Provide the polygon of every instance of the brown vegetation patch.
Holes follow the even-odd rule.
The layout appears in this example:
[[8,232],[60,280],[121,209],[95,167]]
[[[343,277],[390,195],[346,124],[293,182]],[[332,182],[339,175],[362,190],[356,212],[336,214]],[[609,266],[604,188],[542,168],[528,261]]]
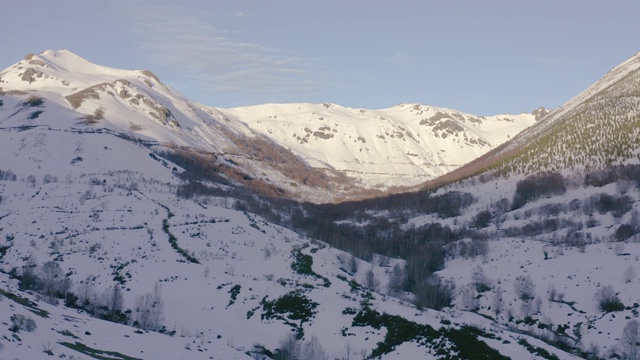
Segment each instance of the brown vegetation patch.
[[28,63],[28,64],[33,65],[45,67],[46,65],[47,64],[43,61],[39,60],[30,60]]
[[119,84],[125,86],[129,86],[131,85],[130,81],[129,81],[125,79],[119,79],[114,81],[114,84]]
[[313,137],[314,135],[315,137],[327,140],[333,138],[334,136],[334,134],[330,133],[326,133],[319,131],[317,131],[313,133]]
[[100,99],[98,91],[105,91],[107,87],[114,86],[107,83],[102,83],[85,89],[70,95],[66,96],[67,101],[71,104],[74,109],[76,109],[81,106],[84,101],[91,98],[96,100]]
[[450,135],[455,135],[459,132],[463,132],[464,128],[451,119],[447,119],[443,121],[434,126],[432,130],[437,137],[441,136],[443,139]]
[[36,70],[32,68],[27,68],[22,75],[21,79],[24,81],[31,83],[37,80],[36,79],[36,78],[40,78],[44,75],[41,71]]
[[104,119],[104,110],[101,108],[99,108],[95,110],[93,114],[87,115],[82,118],[83,119],[85,124],[88,125],[93,125],[97,123],[100,120]]
[[2,87],[1,89],[0,87],[0,96],[20,95],[27,95],[28,93],[28,92],[20,90],[13,90],[3,91]]
[[551,111],[546,109],[542,107],[540,107],[532,112],[532,116],[533,114],[535,116],[535,120],[538,121],[540,120],[550,113]]
[[432,126],[438,123],[440,121],[438,120],[447,119],[452,119],[450,115],[442,112],[437,112],[436,114],[426,119],[422,119],[419,124],[419,125],[423,125]]
[[[148,70],[145,70],[141,71],[142,74],[153,79],[157,82],[160,83],[160,82],[159,78],[155,74]],[[151,86],[150,84],[149,86]]]
[[[143,103],[153,110],[153,112],[149,112],[150,115],[158,120],[163,124],[166,124],[168,120],[173,118],[174,121],[173,115],[169,109],[161,105],[155,103],[144,96],[141,98]],[[175,123],[177,124],[177,120]]]
[[129,122],[129,128],[128,126],[129,131],[135,132],[143,130],[143,127],[139,125],[132,122]]

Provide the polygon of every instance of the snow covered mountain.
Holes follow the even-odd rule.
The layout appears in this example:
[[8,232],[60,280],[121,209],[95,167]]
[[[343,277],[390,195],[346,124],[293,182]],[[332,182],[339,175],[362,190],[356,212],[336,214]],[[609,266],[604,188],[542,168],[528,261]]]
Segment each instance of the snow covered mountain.
[[492,149],[536,122],[546,110],[540,108],[537,114],[501,115],[487,117],[468,114],[453,110],[416,104],[402,104],[391,108],[378,110],[352,109],[333,104],[301,104],[263,105],[221,110],[245,123],[253,130],[270,138],[301,156],[314,167],[332,168],[360,181],[368,187],[403,186],[412,186],[437,177],[461,166]]
[[445,183],[487,170],[505,175],[522,174],[532,174],[543,171],[560,171],[566,173],[590,171],[623,164],[637,164],[640,159],[640,55],[639,52],[610,71],[598,81],[537,123],[494,150],[438,180],[439,183]]
[[271,194],[316,201],[332,201],[367,196],[395,189],[400,186],[414,186],[455,169],[494,148],[546,115],[546,110],[538,109],[533,114],[476,116],[452,110],[415,104],[406,104],[382,110],[351,109],[332,104],[272,104],[230,109],[218,109],[192,102],[162,84],[154,74],[148,71],[119,70],[93,64],[66,50],[29,54],[24,59],[0,73],[0,91],[6,104],[0,106],[2,127],[41,126],[68,131],[107,131],[140,139],[159,148],[189,149],[214,155],[223,175],[257,188],[271,188]]
[[[314,128],[307,141],[289,121],[272,129],[291,127],[289,144],[269,132],[265,123],[315,113],[319,124],[341,112],[352,112],[336,105],[269,105],[216,111],[189,102],[157,82],[150,73],[96,68],[66,51],[31,56],[0,74],[0,359],[623,359],[639,352],[636,330],[640,311],[637,272],[640,250],[640,167],[622,151],[610,167],[547,173],[554,168],[531,169],[532,174],[489,171],[437,189],[336,204],[303,203],[259,195],[269,194],[269,186],[286,180],[284,192],[307,186],[297,194],[327,194],[341,185],[344,194],[354,190],[343,184],[345,174],[310,169],[297,151],[341,131],[332,121],[329,129]],[[581,105],[592,114],[618,113],[624,103],[634,107],[636,62],[628,61],[551,122],[543,119],[526,133],[542,133]],[[385,110],[386,117],[409,124],[414,104]],[[384,139],[409,143],[408,130],[416,139],[418,132],[403,124],[404,141],[388,128]],[[602,125],[586,126],[577,136],[594,138]],[[626,147],[634,155],[638,147],[632,140]],[[62,63],[76,64],[70,75]],[[594,105],[601,101],[605,109],[600,113]],[[578,146],[571,156],[583,156]]]
[[[75,128],[59,129],[42,124],[1,129],[0,153],[4,154],[0,176],[0,358],[48,359],[52,355],[69,358],[155,359],[162,355],[178,359],[267,359],[287,349],[312,355],[305,359],[370,357],[438,359],[438,353],[481,353],[490,358],[500,358],[500,354],[518,358],[527,357],[531,352],[517,342],[523,336],[506,330],[494,331],[492,322],[476,314],[418,309],[410,304],[411,293],[388,297],[391,269],[405,261],[381,257],[364,260],[277,225],[246,210],[256,198],[245,200],[219,194],[186,199],[175,195],[184,181],[178,178],[179,166],[149,151],[146,145],[126,136],[115,136],[109,131],[83,131]],[[527,342],[567,360],[573,357],[526,335]],[[37,106],[16,114],[26,122]],[[279,212],[283,220],[293,216],[292,208]],[[278,208],[259,198],[266,209]],[[125,324],[112,324],[98,319],[107,319]]]

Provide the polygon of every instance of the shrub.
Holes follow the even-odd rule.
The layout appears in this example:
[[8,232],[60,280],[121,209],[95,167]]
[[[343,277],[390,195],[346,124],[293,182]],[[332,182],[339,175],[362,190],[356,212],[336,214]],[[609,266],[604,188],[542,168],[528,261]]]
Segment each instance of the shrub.
[[28,117],[29,120],[33,120],[38,118],[43,112],[42,110],[39,110],[32,112]]
[[487,210],[483,210],[476,215],[473,222],[475,227],[479,229],[484,228],[488,226],[492,217],[491,213]]
[[635,234],[635,230],[634,227],[628,224],[623,224],[618,227],[618,228],[615,233],[615,239],[618,241],[624,241],[628,239]]
[[620,341],[623,352],[623,359],[640,359],[640,326],[637,320],[630,320],[624,327],[622,336]]
[[530,176],[518,182],[516,186],[516,190],[511,208],[516,209],[521,207],[528,202],[543,197],[547,197],[555,195],[561,195],[566,192],[566,188],[564,179],[560,173],[549,173]]
[[437,310],[450,306],[452,300],[453,300],[455,285],[452,281],[442,281],[437,275],[433,275],[417,284],[416,285],[413,290],[416,296],[414,300],[415,304],[418,308],[429,308]]
[[619,218],[631,210],[632,206],[632,201],[630,197],[626,195],[618,197],[614,196],[604,193],[593,195],[590,199],[593,205],[597,211],[601,214],[612,212],[614,217]]
[[[300,339],[304,337],[304,332],[302,326],[304,323],[310,321],[316,314],[316,308],[319,304],[306,298],[302,293],[294,291],[286,294],[277,299],[269,301],[266,296],[262,299],[261,304],[263,309],[262,320],[269,319],[278,319],[283,321],[288,325],[293,327],[297,332],[297,338]],[[298,319],[299,324],[292,323]]]
[[472,270],[472,282],[475,288],[478,293],[489,291],[491,288],[489,279],[487,278],[482,267],[479,265]]
[[532,300],[535,296],[535,285],[529,275],[525,276],[521,275],[515,278],[514,285],[514,289],[517,295],[520,299],[525,301]]
[[624,310],[624,306],[611,285],[606,285],[597,290],[594,296],[600,310],[608,313],[609,312],[620,311]]
[[11,323],[10,331],[17,332],[24,330],[28,332],[33,332],[37,327],[35,321],[30,317],[26,317],[21,314],[15,314],[10,317]]

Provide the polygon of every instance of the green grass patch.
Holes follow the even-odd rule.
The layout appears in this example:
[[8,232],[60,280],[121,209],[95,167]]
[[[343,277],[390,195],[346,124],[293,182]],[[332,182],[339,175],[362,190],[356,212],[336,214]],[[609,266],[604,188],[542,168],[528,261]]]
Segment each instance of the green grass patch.
[[42,110],[38,110],[33,112],[28,116],[28,119],[33,120],[38,118],[43,112]]
[[72,333],[68,330],[65,330],[61,331],[56,331],[59,333],[64,336],[71,337],[71,338],[79,340],[80,338]]
[[[399,345],[406,342],[414,342],[422,346],[432,349],[434,353],[447,359],[488,360],[492,359],[501,360],[507,360],[508,358],[478,339],[478,336],[492,337],[479,329],[471,327],[463,327],[459,329],[451,328],[443,328],[436,330],[428,325],[415,323],[397,315],[382,314],[369,308],[364,308],[357,313],[353,319],[352,326],[357,327],[369,326],[380,331],[384,327],[386,331],[384,340],[379,342],[367,359],[373,359],[392,352]],[[457,353],[455,357],[450,356]]]
[[[176,252],[182,256],[188,261],[192,263],[199,264],[198,260],[193,257],[194,256],[189,255],[187,251],[180,247],[177,242],[177,238],[169,231],[168,219],[163,219],[162,224],[162,230],[168,235],[171,246]],[[170,211],[168,217],[171,218],[173,215]]]
[[549,353],[546,349],[539,347],[534,346],[529,343],[526,339],[522,338],[523,339],[518,340],[518,344],[519,344],[523,346],[532,354],[537,355],[545,359],[552,360],[559,360],[559,359],[556,355]]
[[292,270],[298,274],[302,275],[311,276],[323,281],[322,286],[326,287],[330,287],[331,283],[329,279],[325,277],[314,272],[312,268],[313,262],[313,257],[310,255],[302,253],[299,249],[294,249],[293,252],[294,260],[291,266]]
[[239,294],[241,289],[241,285],[237,284],[238,285],[235,285],[230,289],[228,293],[230,294],[230,300],[227,306],[228,307],[234,304],[237,299],[237,297]]
[[33,313],[43,318],[48,318],[50,313],[37,307],[37,304],[25,298],[19,296],[7,291],[0,289],[0,294],[13,301],[23,306]]
[[300,292],[293,291],[284,295],[279,298],[269,301],[266,297],[261,300],[262,310],[261,319],[276,319],[284,321],[288,325],[292,327],[296,330],[298,338],[302,338],[304,334],[302,327],[305,322],[309,322],[316,314],[316,309],[319,304],[308,299]]
[[6,254],[10,247],[11,246],[0,246],[0,259],[2,259]]
[[117,352],[111,351],[100,350],[89,347],[79,342],[72,344],[68,342],[63,342],[59,344],[76,351],[95,359],[108,360],[141,360],[143,359],[131,357]]

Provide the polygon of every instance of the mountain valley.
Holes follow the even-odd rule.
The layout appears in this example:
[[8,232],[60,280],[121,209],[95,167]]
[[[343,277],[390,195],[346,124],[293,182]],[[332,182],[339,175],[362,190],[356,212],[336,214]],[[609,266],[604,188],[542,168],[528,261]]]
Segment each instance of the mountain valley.
[[640,53],[620,65],[591,87],[555,111],[481,117],[432,106],[406,104],[382,110],[351,109],[334,104],[275,104],[226,109],[195,104],[162,84],[152,72],[111,69],[92,64],[67,51],[48,51],[25,59],[0,73],[0,355],[8,359],[89,358],[108,359],[527,359],[628,358],[640,352],[637,340],[640,251],[640,151],[638,145],[640,82]]

